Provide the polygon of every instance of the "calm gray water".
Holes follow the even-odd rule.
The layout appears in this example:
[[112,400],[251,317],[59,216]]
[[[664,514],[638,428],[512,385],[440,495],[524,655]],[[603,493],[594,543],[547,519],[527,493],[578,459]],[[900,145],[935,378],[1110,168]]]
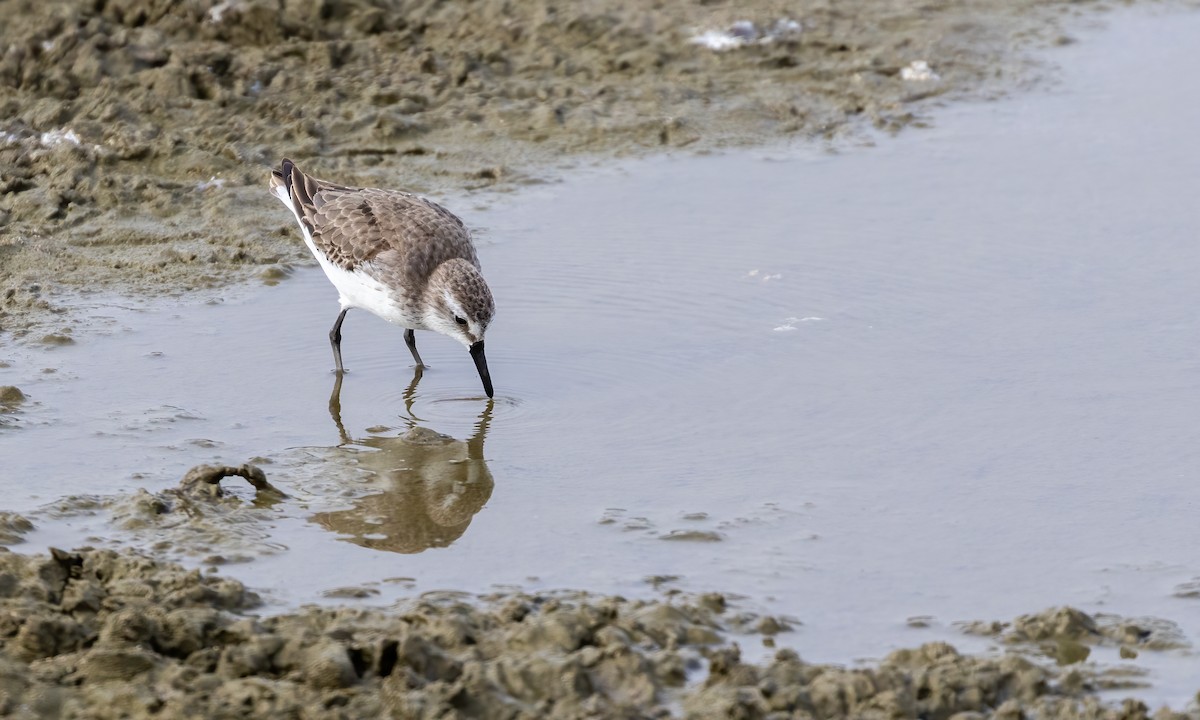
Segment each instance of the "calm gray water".
[[[650,160],[579,171],[567,180],[474,206],[472,199],[446,199],[479,230],[480,254],[500,307],[487,344],[498,399],[489,413],[468,355],[451,340],[427,335],[418,340],[431,369],[404,400],[413,374],[400,331],[358,310],[345,321],[341,420],[352,443],[345,445],[328,408],[333,379],[326,333],[336,314],[336,295],[315,267],[274,287],[235,290],[222,303],[125,308],[102,302],[88,310],[101,337],[51,351],[1,350],[0,384],[17,384],[36,400],[16,428],[0,429],[1,488],[7,509],[27,511],[71,493],[110,494],[167,488],[195,463],[266,458],[270,478],[295,497],[275,508],[244,551],[260,560],[224,568],[284,605],[321,600],[329,588],[374,583],[381,605],[416,590],[574,587],[647,596],[649,575],[679,575],[673,587],[741,593],[747,606],[795,616],[805,624],[782,639],[810,660],[851,661],[942,636],[972,648],[949,627],[956,620],[1009,618],[1055,605],[1174,620],[1193,641],[1200,637],[1200,600],[1173,597],[1176,586],[1200,576],[1197,469],[1200,464],[1200,202],[1200,75],[1200,15],[1129,10],[1110,17],[1110,28],[1045,56],[1062,67],[1060,83],[1012,99],[940,109],[935,128],[832,154],[808,147]],[[1134,664],[1154,671],[1145,697],[1179,706],[1195,693],[1200,666],[1190,652],[1142,655]],[[44,523],[25,548],[71,544],[88,535],[122,539],[102,514]],[[415,424],[459,441],[415,449],[394,439]],[[931,631],[906,627],[914,614],[935,617]],[[263,190],[263,213],[285,213]]]

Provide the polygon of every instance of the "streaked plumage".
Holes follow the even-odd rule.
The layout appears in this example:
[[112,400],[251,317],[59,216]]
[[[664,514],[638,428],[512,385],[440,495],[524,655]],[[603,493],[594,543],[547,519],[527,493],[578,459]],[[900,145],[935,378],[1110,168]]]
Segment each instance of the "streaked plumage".
[[330,334],[337,370],[343,372],[340,351],[340,326],[349,308],[362,308],[406,329],[405,339],[419,367],[423,365],[415,346],[414,330],[432,330],[457,339],[470,350],[489,398],[493,394],[483,349],[484,334],[494,315],[494,300],[483,276],[470,234],[458,217],[430,200],[402,191],[342,186],[308,176],[286,158],[272,173],[270,189],[295,215],[310,250],[338,291],[342,310]]

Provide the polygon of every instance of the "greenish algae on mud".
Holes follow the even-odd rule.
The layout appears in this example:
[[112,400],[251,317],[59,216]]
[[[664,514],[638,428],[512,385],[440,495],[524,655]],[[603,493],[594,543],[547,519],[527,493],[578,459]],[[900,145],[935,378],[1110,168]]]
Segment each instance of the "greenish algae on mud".
[[[233,280],[278,279],[292,263],[308,261],[289,221],[264,192],[267,169],[287,154],[318,173],[354,182],[430,191],[513,186],[552,174],[565,157],[639,154],[681,147],[700,150],[790,136],[824,139],[867,125],[894,131],[918,120],[927,97],[987,93],[1028,77],[1030,60],[1017,49],[1062,40],[1057,19],[1080,3],[991,0],[921,2],[902,0],[629,3],[619,0],[564,4],[545,0],[463,2],[216,0],[12,0],[0,25],[0,330],[20,333],[55,307],[54,291],[103,288],[149,293],[194,291]],[[741,45],[719,52],[692,41],[706,31],[726,32],[739,21]],[[904,79],[904,68],[927,61],[937,79]]]

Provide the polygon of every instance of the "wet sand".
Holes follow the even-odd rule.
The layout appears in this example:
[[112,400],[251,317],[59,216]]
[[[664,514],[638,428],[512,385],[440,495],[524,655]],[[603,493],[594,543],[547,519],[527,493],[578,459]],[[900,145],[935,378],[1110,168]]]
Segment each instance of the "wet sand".
[[[435,4],[399,18],[358,4],[329,2],[318,26],[288,3],[108,3],[86,11],[69,4],[24,3],[19,21],[4,26],[0,81],[8,88],[0,146],[0,279],[8,337],[53,347],[73,342],[70,333],[30,331],[55,316],[56,294],[97,288],[151,294],[210,287],[241,279],[276,280],[305,259],[290,224],[267,209],[261,174],[280,154],[315,159],[341,177],[440,191],[517,186],[559,173],[558,157],[601,157],[684,147],[688,152],[793,135],[821,140],[872,126],[892,131],[919,121],[931,98],[992,93],[1031,77],[1021,51],[1058,39],[1055,5],[981,3],[967,7],[863,2],[849,9],[824,4],[794,18],[774,4],[736,12],[719,5],[645,11],[610,2],[553,13],[550,5],[522,4],[515,21],[492,4],[467,19]],[[424,595],[393,611],[316,608],[259,618],[257,598],[239,583],[124,552],[82,550],[45,556],[0,555],[0,713],[17,717],[258,716],[305,714],[338,717],[744,717],[949,716],[1146,717],[1142,703],[1104,704],[1098,691],[1136,689],[1140,678],[1080,664],[1094,647],[1117,648],[1123,657],[1182,647],[1178,629],[1057,609],[1008,623],[980,622],[962,629],[1019,650],[1002,657],[970,657],[940,643],[897,652],[867,669],[809,665],[788,649],[761,663],[744,663],[732,642],[771,646],[789,620],[736,612],[722,595],[673,595],[655,602],[583,594]],[[245,505],[191,482],[172,492],[137,495],[129,519],[206,517],[205,528],[220,533],[222,513]],[[738,26],[744,45],[719,53],[688,43],[691,36],[745,19],[773,32],[768,43]],[[29,401],[20,388],[0,387],[0,427]],[[12,544],[31,529],[26,518],[0,516],[0,538]],[[368,533],[331,513],[318,520],[369,542]],[[939,78],[905,80],[903,70],[924,58]],[[467,497],[467,519],[492,491],[490,475],[480,498]]]

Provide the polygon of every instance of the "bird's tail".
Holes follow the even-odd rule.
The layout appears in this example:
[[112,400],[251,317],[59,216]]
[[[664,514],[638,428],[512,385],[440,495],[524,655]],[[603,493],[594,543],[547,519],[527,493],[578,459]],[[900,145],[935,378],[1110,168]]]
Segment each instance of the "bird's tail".
[[272,170],[269,183],[270,191],[283,202],[291,208],[293,204],[291,193],[292,175],[295,170],[295,164],[289,159],[284,158],[279,167]]
[[303,229],[311,232],[311,227],[307,217],[306,209],[312,207],[313,201],[313,188],[309,186],[317,184],[305,175],[290,159],[285,158],[281,162],[280,167],[272,170],[269,182],[270,191],[286,206],[291,210]]
[[290,189],[290,176],[295,166],[293,162],[285,158],[278,168],[272,169],[269,184],[270,192],[291,208],[292,204]]

